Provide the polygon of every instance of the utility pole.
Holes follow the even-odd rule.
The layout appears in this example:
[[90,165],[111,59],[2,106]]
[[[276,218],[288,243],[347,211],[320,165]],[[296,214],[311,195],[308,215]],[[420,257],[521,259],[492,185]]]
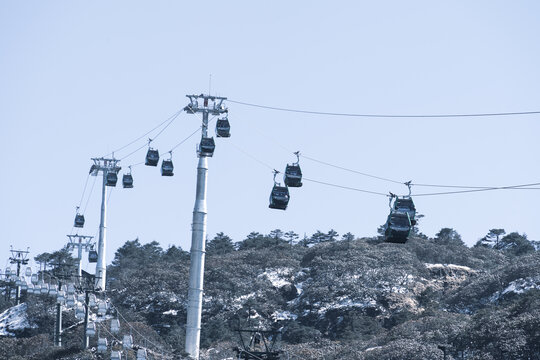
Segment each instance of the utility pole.
[[[202,307],[203,285],[205,254],[206,225],[207,209],[206,201],[207,183],[208,161],[207,157],[212,156],[213,150],[210,154],[202,148],[203,141],[208,138],[208,120],[209,114],[218,116],[229,111],[223,104],[225,97],[218,97],[203,94],[199,95],[186,95],[190,100],[190,104],[183,109],[190,114],[202,113],[202,121],[201,142],[199,146],[198,153],[199,160],[197,170],[196,200],[193,212],[192,231],[192,241],[190,255],[189,288],[188,297],[185,351],[194,359],[199,359],[199,351]],[[203,101],[202,107],[199,106],[199,99]]]
[[[13,248],[11,245],[10,250],[10,251],[12,255],[9,259],[11,264],[17,264],[17,281],[20,276],[20,272],[21,264],[23,265],[27,265],[29,260],[30,259],[27,259],[29,252],[27,247],[27,251],[19,250],[13,250]],[[20,305],[20,296],[21,288],[18,284],[16,287],[16,305]]]
[[70,241],[67,245],[67,248],[70,250],[77,248],[78,252],[78,269],[77,276],[81,277],[82,263],[82,253],[83,249],[88,252],[93,246],[91,242],[94,236],[86,236],[75,234],[77,235],[67,235]]
[[[99,158],[92,158],[94,163],[90,169],[90,173],[92,176],[96,176],[101,172],[103,176],[102,192],[101,213],[99,232],[98,249],[97,248],[98,256],[95,275],[96,275],[96,287],[104,291],[106,282],[106,218],[107,196],[107,186],[116,186],[117,175],[121,168],[117,165],[119,160],[112,158],[113,159]],[[114,177],[109,179],[109,174],[114,174]]]

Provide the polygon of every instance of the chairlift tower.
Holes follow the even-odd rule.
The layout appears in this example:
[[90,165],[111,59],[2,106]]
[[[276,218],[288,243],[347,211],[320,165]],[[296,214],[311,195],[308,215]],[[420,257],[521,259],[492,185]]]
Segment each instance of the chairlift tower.
[[201,94],[202,95],[185,95],[189,98],[190,102],[184,109],[188,114],[193,114],[202,113],[201,142],[198,147],[197,152],[199,158],[197,170],[196,198],[193,212],[192,231],[192,239],[190,257],[189,285],[188,298],[185,351],[194,359],[199,359],[199,353],[203,288],[203,282],[205,255],[206,224],[207,210],[206,200],[208,163],[207,157],[212,156],[212,152],[208,152],[203,148],[204,140],[208,139],[208,130],[209,114],[218,116],[229,111],[222,102],[227,98]]
[[66,247],[70,250],[77,248],[78,252],[78,270],[77,274],[80,278],[82,267],[82,253],[83,249],[88,252],[94,246],[92,242],[93,236],[87,236],[81,235],[75,234],[77,235],[67,235],[69,242]]
[[[101,173],[103,177],[101,211],[98,245],[97,251],[98,255],[95,274],[96,278],[96,287],[104,291],[106,282],[106,220],[107,198],[108,174],[117,174],[122,168],[118,166],[119,160],[112,158],[113,159],[101,158],[92,158],[94,163],[90,169],[90,174],[95,177]],[[114,185],[108,185],[110,186],[115,186],[117,181],[114,181]]]
[[[11,245],[10,250],[10,251],[12,255],[9,259],[10,263],[13,264],[17,264],[17,279],[19,278],[20,274],[20,270],[21,264],[23,265],[27,265],[29,261],[28,257],[27,259],[29,253],[28,249],[28,247],[26,251],[20,250],[14,250],[12,246]],[[18,284],[16,287],[16,305],[20,304],[21,287]]]

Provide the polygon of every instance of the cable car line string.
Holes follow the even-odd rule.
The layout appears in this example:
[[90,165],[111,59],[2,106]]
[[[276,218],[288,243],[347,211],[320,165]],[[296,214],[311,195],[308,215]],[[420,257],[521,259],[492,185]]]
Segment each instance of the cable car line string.
[[144,138],[154,131],[162,126],[168,122],[169,122],[161,132],[153,138],[159,136],[164,129],[165,129],[182,113],[183,109],[184,108],[182,108],[162,122],[147,132],[125,145],[104,156],[105,157],[111,156],[112,155],[116,152],[118,152],[124,149],[140,140]]
[[79,208],[81,207],[87,187],[90,175],[89,173],[86,178],[86,179],[83,191],[81,197],[78,207]]
[[[166,126],[151,139],[149,140],[152,141],[154,140],[165,131],[180,114],[183,111],[181,110],[175,114]],[[123,160],[127,158],[144,148],[150,145],[148,144],[150,143],[145,143],[145,144],[139,147],[127,155],[121,158],[120,160]],[[149,133],[145,134],[146,135]]]
[[358,174],[369,177],[389,182],[402,185],[405,183],[404,182],[373,175],[358,171],[350,169],[340,166],[329,163],[313,158],[302,153],[300,153],[300,156],[309,160],[329,166],[343,170]]
[[[315,162],[342,170],[372,178],[397,184],[406,185],[406,182],[383,177],[367,173],[337,165],[324,161],[316,159],[316,158],[309,156],[304,153],[299,153],[302,157]],[[411,183],[410,185],[425,187],[451,188],[470,189],[487,189],[495,186],[473,186],[451,185],[429,184]],[[269,140],[288,152],[295,153],[273,138],[268,136],[267,134],[262,134],[258,129],[251,127],[251,129],[261,134],[263,138]],[[249,126],[252,124],[248,122],[247,125]]]
[[532,186],[536,186],[540,185],[540,183],[533,183],[529,184],[517,185],[497,187],[485,188],[467,190],[457,191],[431,193],[411,194],[416,197],[423,196],[427,196],[444,195],[455,194],[466,193],[479,192],[497,190],[525,190],[536,189],[534,188],[529,188]]
[[[540,185],[540,183],[532,183],[528,184],[517,185],[497,187],[478,188],[460,191],[443,192],[433,193],[429,193],[413,194],[410,196],[427,196],[444,195],[466,193],[487,191],[500,190],[505,190],[520,189],[524,190],[529,189],[535,189],[529,187]],[[325,182],[304,177],[303,178],[304,180],[316,183],[325,185],[344,189],[349,190],[377,195],[388,197],[390,194],[366,190],[332,183]],[[272,170],[276,169],[260,160],[251,154],[236,146],[233,142],[228,142],[232,145],[247,156],[256,161],[262,165]]]
[[[167,153],[171,153],[180,146],[188,140],[198,132],[202,127],[203,126],[199,126],[197,129],[181,141],[170,149]],[[141,162],[129,165],[129,167],[133,167],[132,168],[145,163],[145,161],[141,161]],[[216,116],[213,116],[209,121],[209,123],[213,120],[214,120]],[[147,146],[148,145],[145,145],[140,148],[135,151],[137,151]]]
[[120,312],[118,309],[118,307],[113,304],[110,297],[106,297],[112,305],[116,311],[116,312],[124,321],[130,328],[132,330],[135,332],[146,341],[151,344],[158,349],[168,354],[172,354],[171,352],[160,346],[156,344],[143,335],[132,326]]
[[368,114],[348,113],[330,112],[314,111],[299,109],[284,108],[250,103],[227,99],[228,102],[253,107],[279,111],[320,115],[333,116],[356,117],[387,118],[444,118],[467,117],[485,117],[500,116],[525,115],[540,114],[540,111],[503,112],[495,113],[473,113],[451,114]]
[[312,182],[329,186],[360,192],[372,194],[376,195],[380,195],[386,197],[390,196],[389,195],[389,194],[360,189],[352,187],[344,186],[336,184],[324,182],[316,180],[303,177],[302,179],[306,181]]

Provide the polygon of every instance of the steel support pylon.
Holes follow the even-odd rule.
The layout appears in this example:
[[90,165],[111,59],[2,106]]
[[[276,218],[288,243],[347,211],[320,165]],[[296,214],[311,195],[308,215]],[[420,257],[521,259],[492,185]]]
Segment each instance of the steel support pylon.
[[106,174],[104,171],[103,176],[102,193],[101,210],[101,214],[99,231],[98,248],[98,257],[96,265],[96,270],[95,274],[96,278],[96,287],[102,289],[100,290],[105,290],[106,272],[106,220],[107,198]]
[[[206,202],[207,192],[208,156],[213,156],[198,148],[198,154],[199,158],[197,171],[196,199],[193,213],[192,230],[192,239],[190,257],[189,287],[188,296],[185,350],[192,359],[198,359],[200,339],[204,272],[206,231],[207,211],[207,206]],[[228,111],[222,104],[226,98],[209,96],[211,95],[187,95],[191,103],[184,109],[190,114],[202,113],[202,139],[207,137],[208,130],[209,114],[219,115]],[[199,108],[197,99],[203,100],[203,106]],[[212,107],[208,104],[212,101]]]

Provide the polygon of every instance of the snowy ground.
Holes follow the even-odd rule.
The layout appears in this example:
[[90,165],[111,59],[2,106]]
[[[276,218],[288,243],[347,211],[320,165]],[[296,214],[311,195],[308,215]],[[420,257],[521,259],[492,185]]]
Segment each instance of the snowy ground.
[[35,328],[36,326],[29,323],[26,311],[28,306],[24,303],[22,304],[12,307],[0,314],[0,336],[15,336],[15,332],[21,331],[27,328]]

